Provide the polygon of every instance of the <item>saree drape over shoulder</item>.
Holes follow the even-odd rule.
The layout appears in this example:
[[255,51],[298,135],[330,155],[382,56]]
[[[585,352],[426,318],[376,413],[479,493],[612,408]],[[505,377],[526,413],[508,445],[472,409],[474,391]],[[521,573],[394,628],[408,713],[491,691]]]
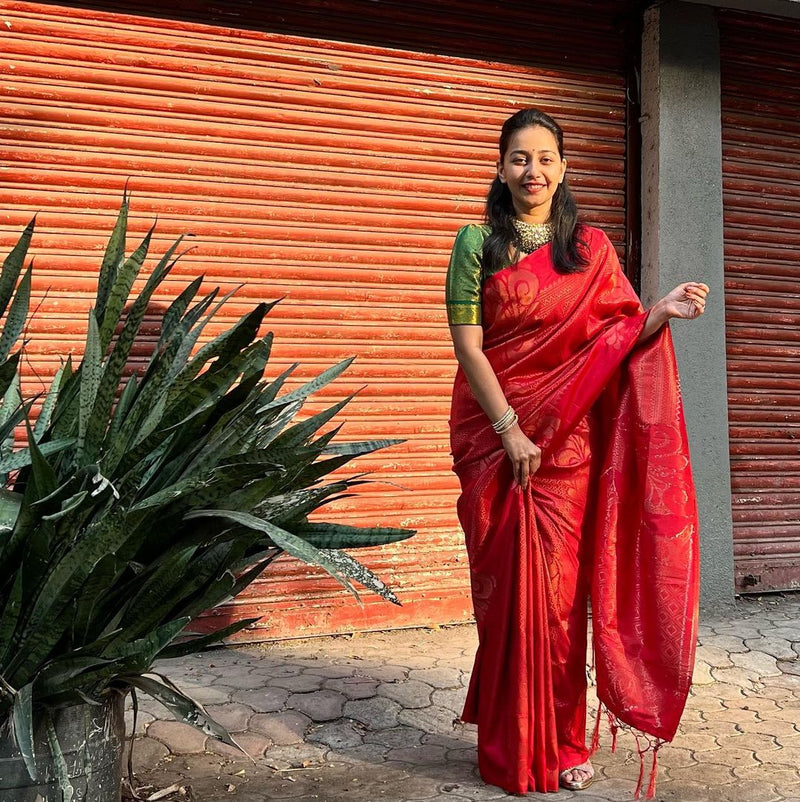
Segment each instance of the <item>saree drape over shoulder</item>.
[[513,793],[559,790],[558,771],[581,761],[585,729],[576,744],[565,744],[586,721],[565,709],[585,699],[574,677],[576,664],[585,671],[586,643],[570,634],[590,595],[598,697],[611,719],[665,742],[675,735],[690,687],[697,628],[698,578],[698,523],[676,364],[668,326],[638,344],[647,315],[621,269],[612,245],[600,230],[583,229],[591,260],[584,272],[562,275],[553,268],[549,245],[492,275],[484,282],[479,319],[483,328],[483,349],[524,432],[543,450],[542,466],[524,491],[514,485],[511,463],[460,369],[455,379],[450,422],[454,467],[463,488],[456,509],[466,537],[479,645],[462,719],[478,724],[480,770],[484,780]]

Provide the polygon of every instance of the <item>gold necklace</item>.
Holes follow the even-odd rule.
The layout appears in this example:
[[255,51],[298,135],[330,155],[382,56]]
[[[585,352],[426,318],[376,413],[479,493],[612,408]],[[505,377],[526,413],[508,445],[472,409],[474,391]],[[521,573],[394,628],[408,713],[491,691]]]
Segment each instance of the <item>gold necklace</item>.
[[513,244],[521,251],[531,253],[552,240],[554,229],[553,224],[549,223],[529,223],[514,217],[512,221],[514,228]]

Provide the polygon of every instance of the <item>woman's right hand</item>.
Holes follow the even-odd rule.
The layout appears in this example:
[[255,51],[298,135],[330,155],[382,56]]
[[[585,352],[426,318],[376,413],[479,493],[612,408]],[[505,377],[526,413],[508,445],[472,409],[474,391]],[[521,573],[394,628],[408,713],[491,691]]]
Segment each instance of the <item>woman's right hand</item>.
[[526,488],[530,477],[539,469],[541,462],[541,449],[525,435],[517,424],[513,428],[501,435],[502,442],[512,464],[515,482],[524,489]]

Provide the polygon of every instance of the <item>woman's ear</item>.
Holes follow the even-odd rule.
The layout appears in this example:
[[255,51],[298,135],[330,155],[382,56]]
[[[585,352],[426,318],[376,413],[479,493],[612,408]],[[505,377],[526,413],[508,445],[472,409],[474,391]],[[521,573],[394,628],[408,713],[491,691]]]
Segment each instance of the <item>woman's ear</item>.
[[505,184],[506,180],[504,175],[504,171],[503,167],[502,160],[498,159],[496,165],[497,176],[501,182],[501,183]]
[[561,176],[558,183],[561,184],[563,181],[566,173],[567,165],[567,161],[566,159],[562,159],[562,167]]

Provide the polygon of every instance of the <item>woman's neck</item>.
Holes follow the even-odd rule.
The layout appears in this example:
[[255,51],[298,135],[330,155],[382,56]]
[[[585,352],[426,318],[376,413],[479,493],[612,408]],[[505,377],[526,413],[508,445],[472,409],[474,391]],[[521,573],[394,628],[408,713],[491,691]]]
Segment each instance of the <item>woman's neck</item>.
[[551,207],[551,203],[544,206],[537,206],[530,209],[524,210],[515,207],[516,217],[524,222],[534,224],[539,224],[549,222]]

